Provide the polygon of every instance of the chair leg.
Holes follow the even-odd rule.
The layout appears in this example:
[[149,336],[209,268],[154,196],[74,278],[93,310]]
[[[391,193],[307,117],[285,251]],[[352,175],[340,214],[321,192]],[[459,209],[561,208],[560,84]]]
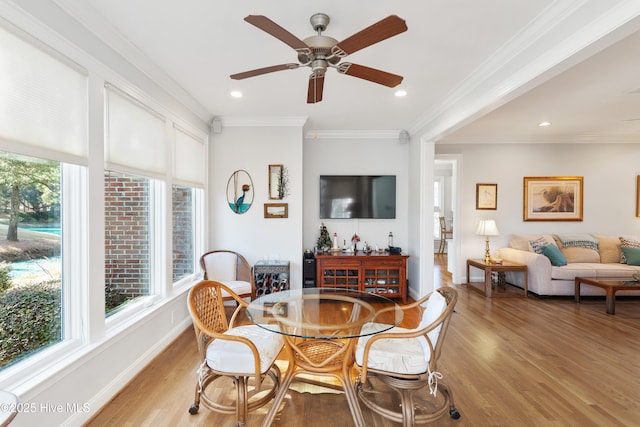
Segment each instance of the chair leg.
[[198,381],[196,385],[195,395],[194,399],[194,403],[192,405],[189,409],[189,413],[192,415],[198,414],[200,404],[202,389],[203,391],[203,370],[206,369],[206,361],[201,364],[201,365],[198,371]]
[[200,402],[201,386],[199,381],[196,387],[194,402],[189,409],[189,414],[193,415],[197,414],[199,410]]
[[248,413],[248,408],[247,387],[248,377],[236,377],[234,381],[236,385],[237,394],[236,399],[236,426],[241,427],[245,425]]
[[446,242],[444,238],[441,238],[440,241],[440,245],[438,251],[439,254],[443,254],[444,253],[445,243]]
[[269,427],[272,423],[283,400],[295,375],[296,370],[295,366],[289,366],[285,375],[285,376],[280,383],[278,391],[275,397],[274,397],[272,405],[267,414],[263,420],[262,427]]
[[400,392],[402,412],[403,427],[411,427],[415,426],[415,411],[413,399],[413,394],[415,390],[401,390]]
[[343,366],[343,371],[341,379],[345,395],[346,395],[348,404],[354,420],[354,425],[357,427],[364,427],[365,423],[361,409],[359,405],[355,385],[351,380],[351,370],[348,366]]
[[439,382],[438,386],[438,390],[445,395],[445,399],[449,404],[449,414],[452,419],[460,419],[461,415],[455,406],[453,395],[450,389],[445,383]]

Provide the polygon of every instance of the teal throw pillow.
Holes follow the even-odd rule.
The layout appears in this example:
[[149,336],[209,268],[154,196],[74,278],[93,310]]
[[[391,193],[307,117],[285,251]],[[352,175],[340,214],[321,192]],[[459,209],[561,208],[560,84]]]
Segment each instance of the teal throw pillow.
[[550,244],[543,247],[543,253],[551,262],[552,266],[563,266],[567,265],[567,261],[565,257],[557,246]]
[[632,247],[626,247],[622,246],[621,249],[626,259],[626,263],[629,265],[633,265],[638,266],[640,265],[640,248]]

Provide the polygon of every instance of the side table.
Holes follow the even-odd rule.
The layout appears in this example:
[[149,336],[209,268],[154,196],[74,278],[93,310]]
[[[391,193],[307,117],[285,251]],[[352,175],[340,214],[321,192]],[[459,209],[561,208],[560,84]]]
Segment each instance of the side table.
[[289,274],[290,262],[288,261],[274,260],[258,260],[253,268],[254,274],[255,293],[256,297],[285,290],[289,290]]
[[[492,273],[496,272],[499,278],[498,282],[504,282],[504,273],[509,272],[522,272],[524,275],[524,293],[525,299],[528,295],[528,276],[526,264],[521,264],[504,260],[500,264],[492,262],[486,263],[481,259],[468,259],[466,264],[467,284],[471,288],[482,292],[486,297],[490,298],[494,296],[492,293]],[[474,286],[474,283],[470,282],[470,267],[474,267],[483,270],[484,274],[484,282],[482,283],[483,289],[481,290]]]

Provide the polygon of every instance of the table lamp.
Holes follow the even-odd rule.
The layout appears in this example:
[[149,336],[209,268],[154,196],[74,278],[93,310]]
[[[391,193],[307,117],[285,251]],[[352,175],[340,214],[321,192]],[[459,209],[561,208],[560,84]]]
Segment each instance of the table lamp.
[[500,235],[495,222],[493,219],[488,219],[486,220],[481,220],[478,225],[476,232],[477,235],[484,235],[486,239],[485,253],[483,261],[488,264],[491,260],[490,253],[489,236],[495,236]]

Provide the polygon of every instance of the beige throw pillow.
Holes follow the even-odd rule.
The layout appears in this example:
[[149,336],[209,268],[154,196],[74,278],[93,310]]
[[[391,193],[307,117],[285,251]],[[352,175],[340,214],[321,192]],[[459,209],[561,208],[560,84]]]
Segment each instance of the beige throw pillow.
[[592,235],[599,241],[600,263],[619,263],[621,256],[620,245],[621,243],[619,237],[615,236],[596,235]]

